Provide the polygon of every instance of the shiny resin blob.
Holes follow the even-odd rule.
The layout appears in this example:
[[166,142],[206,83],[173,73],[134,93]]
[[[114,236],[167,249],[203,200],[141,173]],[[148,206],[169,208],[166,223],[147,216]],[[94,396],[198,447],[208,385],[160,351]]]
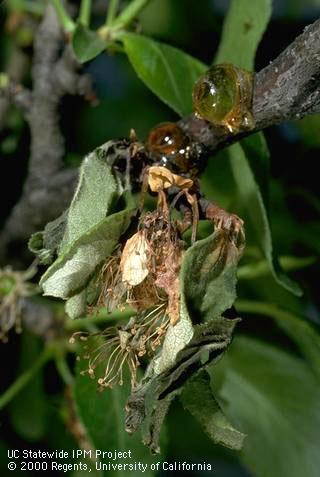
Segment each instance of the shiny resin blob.
[[176,173],[192,175],[192,171],[197,167],[198,155],[199,155],[197,147],[193,145],[189,138],[177,124],[168,122],[169,123],[162,123],[156,126],[150,131],[146,144],[146,148],[152,160],[156,163],[167,168]]
[[254,75],[250,72],[239,68],[231,64],[221,64],[212,67],[196,81],[193,91],[193,104],[194,110],[197,116],[210,122],[216,126],[226,127],[232,133],[236,133],[254,128],[255,122],[252,113],[253,83]]

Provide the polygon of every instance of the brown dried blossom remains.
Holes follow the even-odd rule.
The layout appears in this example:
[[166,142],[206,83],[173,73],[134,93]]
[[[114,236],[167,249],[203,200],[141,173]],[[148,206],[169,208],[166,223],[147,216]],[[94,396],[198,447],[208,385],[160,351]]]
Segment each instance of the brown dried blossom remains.
[[[111,327],[101,332],[91,335],[84,333],[76,333],[71,339],[72,343],[76,337],[88,342],[84,356],[88,361],[88,367],[84,372],[93,378],[97,377],[100,390],[123,382],[125,364],[130,372],[132,389],[137,385],[136,374],[142,358],[146,355],[152,357],[157,349],[161,344],[170,324],[175,325],[179,319],[180,307],[179,274],[182,260],[183,246],[177,224],[166,211],[159,207],[156,211],[147,213],[141,216],[137,232],[126,241],[122,247],[118,247],[102,268],[99,278],[101,285],[100,295],[97,302],[97,306],[106,306],[109,311],[122,308],[126,303],[136,310],[137,314],[124,325]],[[99,346],[93,349],[90,345],[90,339],[95,336],[100,339]],[[103,365],[103,372],[101,375],[100,365]]]
[[142,311],[164,303],[166,307],[166,313],[169,317],[172,326],[179,320],[179,275],[183,251],[183,243],[180,239],[177,224],[159,210],[154,212],[143,215],[140,220],[138,231],[126,243],[123,249],[120,262],[120,268],[121,280],[127,290],[126,302],[138,311]]

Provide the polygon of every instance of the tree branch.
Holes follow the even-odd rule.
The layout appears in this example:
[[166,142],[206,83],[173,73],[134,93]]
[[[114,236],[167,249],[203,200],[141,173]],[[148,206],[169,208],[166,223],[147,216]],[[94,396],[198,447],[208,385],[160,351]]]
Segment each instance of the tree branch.
[[[24,239],[60,213],[67,205],[71,197],[77,171],[62,169],[62,160],[64,153],[64,145],[58,124],[58,105],[64,93],[90,95],[91,84],[87,77],[78,74],[79,67],[68,46],[59,57],[63,38],[54,10],[49,5],[36,37],[33,67],[33,78],[32,105],[28,114],[32,143],[28,177],[25,184],[22,197],[13,210],[0,240],[0,249],[14,238]],[[320,19],[314,23],[306,28],[302,34],[272,63],[256,74],[253,99],[253,113],[256,123],[255,130],[232,135],[223,128],[216,127],[204,120],[196,118],[194,114],[177,121],[194,142],[201,143],[209,155],[247,135],[278,123],[301,118],[309,114],[320,112]]]
[[210,153],[240,139],[242,137],[270,126],[284,122],[302,118],[307,115],[320,112],[320,19],[305,28],[304,32],[268,66],[256,74],[253,99],[253,113],[256,123],[255,129],[249,133],[242,133],[231,136],[229,132],[215,127],[206,121],[196,118],[194,114],[182,119],[178,123],[186,132],[194,140],[204,145]]
[[[8,64],[6,68],[6,74],[10,80],[8,87],[11,86],[20,84],[22,80],[26,70],[28,66],[28,59],[26,55],[17,47],[13,47],[13,50],[8,60]],[[7,119],[7,115],[11,105],[11,103],[15,101],[15,96],[12,97],[13,90],[8,90],[8,88],[0,89],[0,132],[4,127]],[[17,107],[20,107],[20,103],[18,101]]]
[[4,122],[8,110],[11,104],[14,104],[17,108],[21,110],[23,114],[27,117],[28,113],[31,109],[32,97],[31,92],[27,89],[23,87],[18,83],[10,80],[7,86],[0,89],[0,108],[1,110],[0,115]]
[[[25,240],[35,231],[43,227],[45,223],[60,214],[69,204],[77,175],[77,169],[63,169],[63,159],[65,151],[64,140],[59,127],[59,105],[62,97],[66,94],[80,94],[90,99],[94,98],[91,82],[87,75],[79,73],[80,66],[73,56],[70,47],[65,47],[61,53],[64,43],[64,38],[54,8],[49,4],[35,37],[32,70],[33,87],[29,95],[28,107],[24,110],[26,119],[29,123],[31,136],[31,147],[28,172],[21,197],[13,209],[5,225],[0,238],[0,251],[3,256],[7,246],[13,239]],[[19,91],[6,96],[16,103],[28,94],[22,87]]]

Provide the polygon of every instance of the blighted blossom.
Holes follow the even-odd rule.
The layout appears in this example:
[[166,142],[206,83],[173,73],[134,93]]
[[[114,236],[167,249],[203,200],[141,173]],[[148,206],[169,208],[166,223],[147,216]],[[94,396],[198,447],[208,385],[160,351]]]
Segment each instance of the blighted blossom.
[[9,266],[0,270],[0,340],[7,341],[7,336],[9,331],[14,328],[17,332],[21,332],[21,323],[23,307],[23,298],[34,295],[37,291],[38,287],[28,281],[33,277],[37,269],[32,266],[24,272],[14,271]]
[[[130,319],[126,325],[109,327],[102,332],[89,335],[85,333],[76,333],[71,337],[70,342],[74,343],[77,338],[86,342],[83,358],[88,360],[88,368],[81,374],[88,374],[92,379],[97,378],[99,389],[110,388],[117,384],[122,385],[126,365],[129,370],[131,378],[131,385],[134,389],[137,384],[137,370],[141,363],[141,360],[145,355],[152,356],[161,343],[162,338],[165,334],[169,324],[169,319],[165,312],[165,305],[161,304],[147,312],[138,314]],[[95,337],[94,345],[89,342]]]

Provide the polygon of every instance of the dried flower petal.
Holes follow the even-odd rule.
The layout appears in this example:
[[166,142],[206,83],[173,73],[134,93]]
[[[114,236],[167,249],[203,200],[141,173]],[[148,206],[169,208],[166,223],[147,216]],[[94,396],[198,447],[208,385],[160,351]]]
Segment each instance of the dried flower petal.
[[147,265],[148,261],[148,256],[149,246],[143,234],[140,230],[127,241],[123,250],[120,264],[120,268],[122,273],[122,281],[128,285],[135,286],[139,285],[147,276],[149,272]]
[[158,166],[151,166],[148,171],[149,175],[148,181],[150,189],[154,192],[158,192],[173,186],[174,185],[182,189],[188,189],[192,187],[193,183],[191,179],[181,176],[174,174],[168,169],[166,167]]

